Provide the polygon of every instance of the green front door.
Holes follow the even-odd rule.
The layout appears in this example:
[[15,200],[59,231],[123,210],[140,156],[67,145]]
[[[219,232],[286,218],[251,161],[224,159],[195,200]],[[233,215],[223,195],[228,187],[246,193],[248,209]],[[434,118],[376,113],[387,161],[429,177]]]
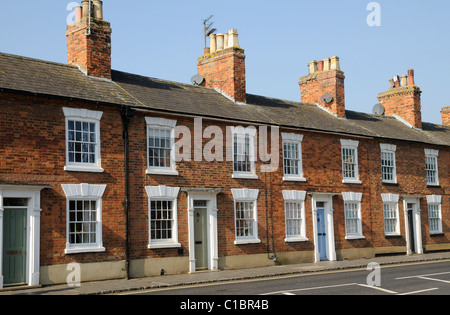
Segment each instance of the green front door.
[[207,226],[207,208],[195,208],[194,216],[195,216],[194,226],[195,234],[194,232],[195,238],[195,252],[196,266],[196,270],[208,270],[208,249]]
[[22,284],[26,283],[26,249],[27,227],[27,209],[20,208],[5,208],[4,212],[3,243],[3,268],[4,284],[9,285]]

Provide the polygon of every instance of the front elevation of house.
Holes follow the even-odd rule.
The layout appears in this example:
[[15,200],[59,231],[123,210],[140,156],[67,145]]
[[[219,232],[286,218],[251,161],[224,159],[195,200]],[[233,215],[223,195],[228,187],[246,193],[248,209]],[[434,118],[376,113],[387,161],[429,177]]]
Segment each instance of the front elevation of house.
[[103,18],[100,7],[91,14],[81,14],[67,30],[68,65],[0,53],[0,286],[66,283],[74,265],[80,266],[81,281],[86,281],[185,273],[207,270],[220,270],[374,257],[389,254],[419,254],[432,251],[450,250],[450,142],[449,109],[443,108],[443,125],[421,122],[421,91],[416,84],[413,70],[389,84],[389,90],[377,95],[383,112],[368,114],[345,110],[344,74],[337,57],[310,62],[309,73],[298,80],[303,102],[294,102],[248,94],[246,90],[244,49],[240,48],[237,31],[211,35],[211,46],[196,62],[203,82],[198,86],[172,82],[111,70],[111,27]]

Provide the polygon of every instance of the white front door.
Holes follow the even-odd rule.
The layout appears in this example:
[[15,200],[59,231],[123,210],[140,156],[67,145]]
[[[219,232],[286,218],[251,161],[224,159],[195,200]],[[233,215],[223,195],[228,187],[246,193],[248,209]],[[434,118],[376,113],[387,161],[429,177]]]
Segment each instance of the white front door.
[[337,260],[335,247],[334,226],[333,196],[337,194],[327,193],[312,193],[313,226],[315,255],[315,262],[319,262],[324,260],[333,261]]
[[404,208],[405,222],[406,240],[407,254],[410,255],[415,253],[418,254],[423,254],[422,234],[421,227],[421,219],[420,212],[421,214],[420,205],[420,201],[419,197],[405,197],[403,202]]
[[218,270],[218,242],[217,219],[217,203],[216,198],[218,191],[197,191],[193,189],[187,190],[188,196],[188,217],[189,239],[189,272],[193,272],[201,270]]

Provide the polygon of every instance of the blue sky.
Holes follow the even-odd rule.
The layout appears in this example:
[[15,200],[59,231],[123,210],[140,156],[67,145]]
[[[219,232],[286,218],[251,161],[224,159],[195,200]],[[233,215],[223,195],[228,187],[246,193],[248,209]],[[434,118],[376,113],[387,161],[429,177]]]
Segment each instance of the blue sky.
[[[239,32],[241,47],[245,49],[247,70],[247,93],[297,101],[301,100],[298,79],[307,73],[307,63],[314,59],[318,60],[336,55],[340,57],[342,70],[346,73],[346,107],[350,110],[371,113],[379,92],[387,91],[389,78],[407,73],[408,68],[415,68],[416,83],[422,90],[422,112],[424,121],[441,124],[440,108],[450,105],[450,43],[448,34],[450,27],[450,0],[419,1],[415,0],[377,0],[381,8],[381,26],[369,27],[367,21],[369,0],[346,0],[285,1],[250,0],[206,1],[198,0],[132,1],[104,0],[104,18],[112,24],[113,69],[179,82],[190,83],[190,78],[197,72],[196,65],[197,58],[203,53],[202,20],[213,14],[214,27],[221,33],[235,27]],[[65,33],[68,4],[73,1],[40,0],[36,1],[3,1],[0,16],[0,51],[30,57],[63,63],[67,63]]]

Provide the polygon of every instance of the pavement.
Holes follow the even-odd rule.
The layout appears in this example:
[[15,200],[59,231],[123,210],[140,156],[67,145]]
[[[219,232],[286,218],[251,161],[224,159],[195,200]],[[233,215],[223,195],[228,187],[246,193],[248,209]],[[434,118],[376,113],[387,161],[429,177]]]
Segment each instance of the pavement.
[[302,274],[323,272],[366,268],[371,263],[377,263],[382,266],[389,265],[405,264],[436,261],[450,260],[450,252],[442,252],[419,255],[379,257],[368,259],[313,263],[307,264],[274,266],[248,269],[201,272],[189,274],[173,275],[169,275],[127,280],[125,279],[101,281],[86,283],[82,283],[80,287],[70,287],[67,285],[60,285],[33,287],[25,287],[6,289],[0,290],[0,295],[99,295],[129,293],[136,291],[185,286],[213,283],[223,283],[233,281],[256,279]]

